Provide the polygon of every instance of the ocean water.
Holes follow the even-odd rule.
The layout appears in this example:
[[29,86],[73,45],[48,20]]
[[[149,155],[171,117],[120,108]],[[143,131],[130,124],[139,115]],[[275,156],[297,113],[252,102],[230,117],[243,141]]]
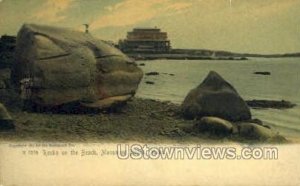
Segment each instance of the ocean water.
[[[144,76],[137,93],[137,97],[148,98],[160,100],[169,101],[180,104],[190,90],[200,84],[210,71],[213,70],[219,73],[224,78],[233,85],[242,97],[246,100],[257,99],[280,100],[287,100],[298,105],[291,109],[250,109],[254,118],[258,118],[262,120],[267,124],[274,127],[282,134],[290,136],[300,137],[300,58],[279,58],[275,59],[259,58],[251,58],[245,61],[199,60],[164,60],[142,61],[138,61],[138,64],[145,63],[145,66],[140,66],[145,73],[153,71],[157,71],[161,74],[157,76]],[[266,71],[271,72],[271,76],[258,75],[252,74],[256,71]],[[152,80],[155,84],[151,85],[144,82]],[[168,75],[173,73],[174,76]]]

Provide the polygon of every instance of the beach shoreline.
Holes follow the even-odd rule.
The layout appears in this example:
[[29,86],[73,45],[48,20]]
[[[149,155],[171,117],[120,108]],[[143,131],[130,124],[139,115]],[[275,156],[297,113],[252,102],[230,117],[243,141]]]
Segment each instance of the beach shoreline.
[[[82,142],[86,143],[103,142],[130,142],[134,141],[144,143],[192,143],[215,144],[220,143],[224,144],[231,143],[263,143],[258,141],[250,141],[233,137],[228,137],[222,138],[215,136],[210,136],[206,134],[196,134],[185,132],[184,128],[191,128],[194,124],[196,120],[186,120],[179,116],[179,105],[166,101],[161,101],[150,99],[134,98],[120,109],[113,112],[106,111],[98,113],[69,114],[63,113],[53,113],[49,112],[41,113],[22,111],[11,111],[11,114],[15,121],[15,131],[9,131],[0,133],[0,141],[13,141],[20,142],[25,141],[48,142]],[[284,136],[288,138],[288,143],[299,143],[300,139],[293,137]]]

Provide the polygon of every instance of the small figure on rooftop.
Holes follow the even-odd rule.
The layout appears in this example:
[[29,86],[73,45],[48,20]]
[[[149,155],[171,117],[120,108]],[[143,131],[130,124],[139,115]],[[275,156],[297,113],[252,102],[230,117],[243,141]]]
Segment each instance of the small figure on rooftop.
[[85,33],[88,33],[89,32],[88,28],[89,30],[89,24],[83,24],[85,27]]

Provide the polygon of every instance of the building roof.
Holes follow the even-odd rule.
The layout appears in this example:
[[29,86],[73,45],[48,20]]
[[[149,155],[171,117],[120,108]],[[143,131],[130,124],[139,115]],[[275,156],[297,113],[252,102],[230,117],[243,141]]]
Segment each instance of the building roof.
[[161,29],[157,28],[135,28],[134,27],[133,32],[148,32],[146,31],[154,32],[152,31],[156,32],[160,32]]
[[168,37],[166,32],[160,32],[162,31],[158,28],[134,28],[133,31],[127,33],[127,36],[126,41],[168,41]]

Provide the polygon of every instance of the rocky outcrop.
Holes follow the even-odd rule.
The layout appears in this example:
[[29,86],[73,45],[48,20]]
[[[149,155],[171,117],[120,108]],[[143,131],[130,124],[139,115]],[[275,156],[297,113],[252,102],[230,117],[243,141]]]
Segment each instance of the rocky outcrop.
[[181,110],[184,117],[190,119],[196,118],[200,118],[204,116],[213,116],[222,118],[231,121],[238,121],[247,120],[251,119],[251,114],[249,108],[245,102],[240,96],[233,86],[223,79],[220,75],[213,71],[211,71],[202,83],[197,87],[189,92],[181,106]]
[[208,133],[213,135],[222,136],[227,136],[232,133],[233,129],[233,125],[230,122],[220,118],[214,117],[202,117],[194,126],[195,131],[202,133]]
[[0,131],[5,130],[13,129],[15,128],[13,122],[13,120],[9,113],[3,104],[0,103]]
[[16,61],[12,73],[12,78],[15,85],[20,88],[26,98],[23,99],[28,99],[34,103],[43,106],[55,106],[76,101],[80,102],[87,107],[94,107],[96,106],[103,107],[102,103],[107,107],[114,103],[114,100],[118,101],[125,101],[131,98],[135,93],[141,80],[143,73],[137,66],[135,62],[130,59],[117,49],[98,39],[96,39],[89,34],[62,28],[29,24],[24,24],[17,36]]
[[247,103],[249,107],[256,108],[266,108],[283,109],[292,108],[296,106],[296,104],[294,104],[288,101],[283,100],[279,101],[273,100],[247,100],[246,103]]

